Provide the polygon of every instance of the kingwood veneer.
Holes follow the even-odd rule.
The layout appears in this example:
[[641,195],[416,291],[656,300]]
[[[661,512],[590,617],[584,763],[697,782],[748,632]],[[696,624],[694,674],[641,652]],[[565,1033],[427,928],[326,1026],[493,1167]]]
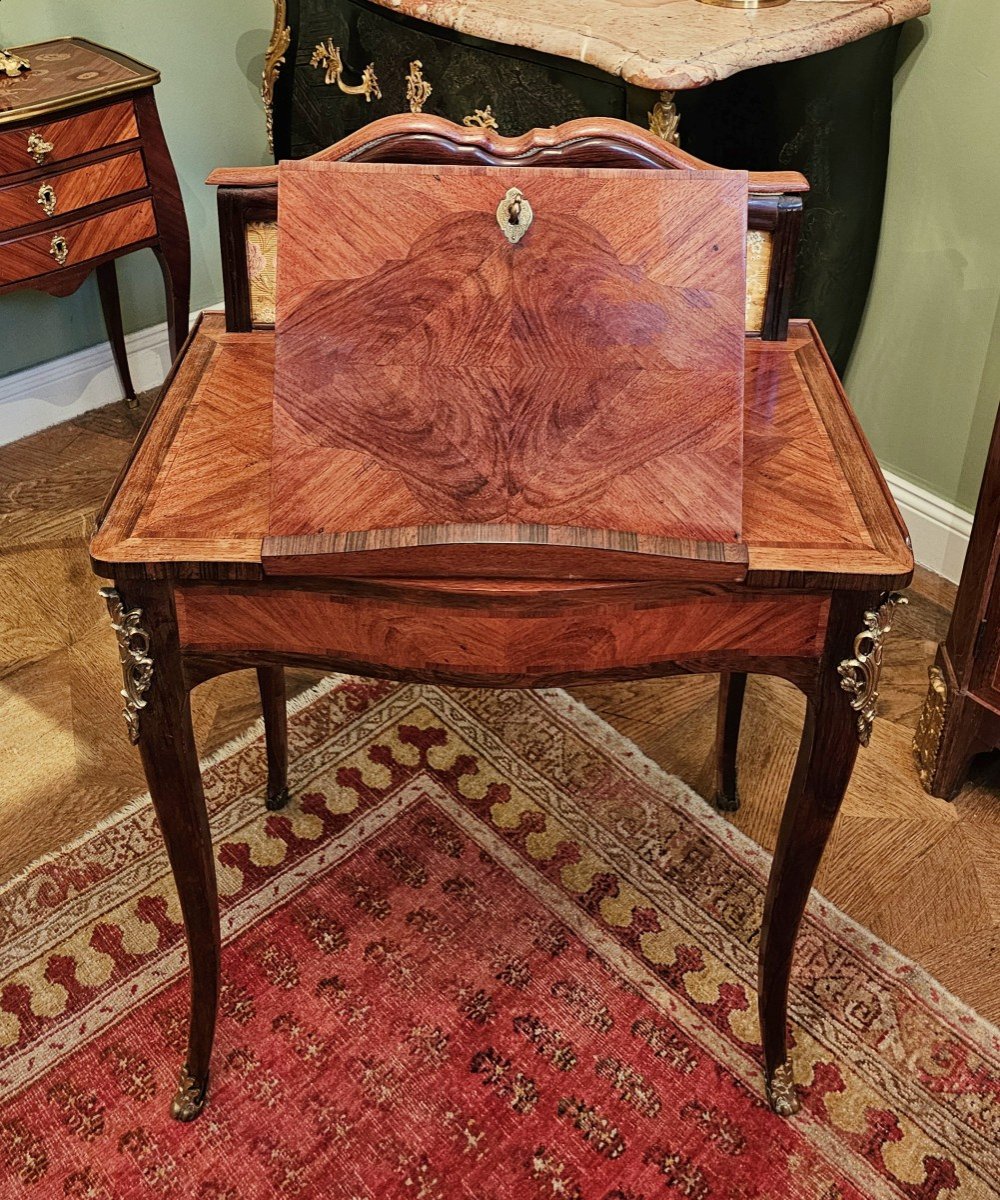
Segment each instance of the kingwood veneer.
[[114,260],[137,249],[152,248],[164,273],[170,353],[176,355],[189,327],[190,256],[187,225],[177,180],[159,121],[153,91],[159,73],[132,59],[80,38],[64,38],[17,49],[18,54],[32,63],[32,70],[13,78],[0,78],[0,294],[26,287],[61,296],[75,292],[92,272],[96,274],[105,321],[122,386],[127,398],[135,398],[126,353]]
[[[296,573],[266,553],[274,516],[275,457],[272,452],[275,337],[271,330],[226,331],[227,317],[205,316],[193,332],[99,521],[91,549],[95,570],[116,582],[107,593],[123,659],[125,716],[141,754],[174,869],[188,933],[192,967],[192,1021],[187,1060],[172,1111],[183,1120],[197,1115],[205,1102],[219,981],[219,926],[212,850],[190,716],[189,691],[213,675],[253,665],[259,671],[269,749],[268,803],[280,806],[287,798],[281,664],[297,663],[393,678],[481,686],[531,686],[695,672],[721,672],[718,801],[723,808],[736,805],[735,750],[746,671],[791,679],[808,697],[808,717],[768,887],[760,954],[760,1010],[768,1098],[778,1112],[789,1116],[797,1107],[786,1041],[787,992],[795,934],[858,751],[871,730],[884,639],[896,598],[886,592],[909,581],[913,564],[904,527],[811,324],[793,321],[783,341],[745,340],[741,525],[728,557],[711,558],[692,540],[667,547],[575,544],[548,574],[524,572],[525,559],[457,519],[455,539],[439,538],[429,556],[418,545],[398,546],[381,560],[378,545],[361,538],[357,549],[309,546]],[[483,156],[511,154],[505,140],[428,119],[392,118],[368,128],[373,156],[386,141],[426,156],[473,144]],[[610,166],[633,153],[641,133],[610,120],[586,125],[596,161]],[[536,134],[551,154],[580,145],[569,127]],[[386,567],[380,575],[364,568],[365,554]],[[245,179],[230,176],[229,187],[246,189]],[[240,294],[240,280],[229,279],[229,295]]]

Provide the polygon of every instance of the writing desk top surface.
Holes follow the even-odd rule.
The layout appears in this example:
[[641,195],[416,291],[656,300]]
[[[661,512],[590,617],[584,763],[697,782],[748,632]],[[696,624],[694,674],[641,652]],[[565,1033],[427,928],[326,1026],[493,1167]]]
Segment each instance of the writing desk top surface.
[[[251,580],[264,578],[263,551],[269,525],[274,344],[272,331],[228,334],[222,313],[202,316],[143,430],[90,546],[96,570],[111,577]],[[747,340],[742,520],[747,562],[738,564],[734,581],[751,586],[835,587],[874,590],[908,583],[913,563],[904,526],[812,325],[793,321],[787,342]],[[351,575],[341,567],[331,577]]]

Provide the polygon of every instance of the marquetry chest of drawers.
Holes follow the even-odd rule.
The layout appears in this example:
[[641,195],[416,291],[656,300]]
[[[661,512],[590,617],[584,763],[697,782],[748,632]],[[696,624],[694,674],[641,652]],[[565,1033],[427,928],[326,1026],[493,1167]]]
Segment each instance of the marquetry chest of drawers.
[[116,258],[143,248],[152,248],[160,263],[165,283],[171,356],[175,356],[188,331],[190,255],[186,220],[175,173],[160,124],[153,93],[159,72],[130,58],[80,38],[65,38],[15,49],[31,69],[14,78],[0,78],[0,294],[27,287],[60,296],[74,292],[93,271],[96,275],[107,329],[126,398],[135,398],[126,356],[115,263]]

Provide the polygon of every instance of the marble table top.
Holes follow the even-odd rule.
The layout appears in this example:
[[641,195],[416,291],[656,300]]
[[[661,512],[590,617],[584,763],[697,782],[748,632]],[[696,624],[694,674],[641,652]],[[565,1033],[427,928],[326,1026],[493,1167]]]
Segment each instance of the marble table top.
[[661,90],[682,90],[703,86],[752,67],[803,57],[839,46],[930,11],[930,0],[794,0],[778,8],[744,11],[709,6],[694,0],[532,0],[513,3],[509,0],[376,0],[380,5],[417,19],[484,39],[584,62],[640,87]]

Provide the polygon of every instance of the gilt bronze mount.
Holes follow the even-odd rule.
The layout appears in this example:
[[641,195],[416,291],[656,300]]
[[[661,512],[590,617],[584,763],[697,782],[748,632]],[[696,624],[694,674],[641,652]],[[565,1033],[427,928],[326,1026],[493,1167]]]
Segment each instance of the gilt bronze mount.
[[938,666],[934,665],[929,668],[929,687],[913,739],[913,754],[922,786],[929,792],[933,785],[949,703],[948,687],[944,674]]
[[186,1063],[181,1071],[178,1083],[178,1088],[171,1102],[171,1114],[177,1121],[188,1122],[193,1120],[202,1112],[207,1096],[207,1081],[196,1081]]
[[409,69],[406,79],[406,98],[410,112],[415,113],[422,113],[424,105],[429,98],[433,90],[432,86],[424,77],[422,71],[422,61],[414,60],[409,63]]
[[13,78],[30,69],[30,64],[27,59],[22,58],[9,49],[0,49],[0,74]]
[[485,109],[476,109],[473,113],[463,117],[462,124],[469,128],[488,129],[499,132],[499,126],[493,114],[491,105],[487,105]]
[[661,91],[659,99],[654,105],[649,114],[649,128],[651,133],[670,144],[680,146],[679,128],[680,118],[675,101],[675,93],[671,91]]
[[275,0],[275,8],[274,23],[270,40],[265,55],[265,61],[262,76],[262,96],[264,104],[267,136],[269,149],[273,152],[274,147],[273,132],[273,111],[274,91],[280,69],[285,61],[285,56],[291,41],[291,29],[287,22],[287,0]]
[[325,69],[324,82],[328,85],[335,84],[342,93],[349,95],[363,95],[368,104],[373,99],[380,100],[382,95],[373,63],[369,63],[362,71],[360,83],[355,85],[345,83],[343,76],[344,72],[343,60],[339,47],[334,44],[330,37],[323,42],[319,42],[314,49],[310,62],[311,67]]
[[766,1093],[769,1104],[777,1116],[788,1117],[793,1116],[799,1111],[800,1105],[795,1089],[792,1066],[791,1062],[787,1060],[775,1068],[766,1082]]
[[117,639],[124,685],[120,692],[124,703],[123,712],[131,744],[137,744],[140,737],[139,714],[146,705],[145,695],[151,685],[154,668],[150,653],[150,636],[142,624],[142,610],[138,608],[126,611],[121,596],[115,588],[105,587],[99,590],[107,605]]
[[851,696],[850,705],[857,713],[857,734],[862,747],[869,744],[879,696],[879,685],[885,636],[890,632],[896,606],[908,603],[900,593],[891,593],[877,609],[865,612],[864,621],[865,627],[854,640],[853,657],[843,660],[838,667],[842,689]]

